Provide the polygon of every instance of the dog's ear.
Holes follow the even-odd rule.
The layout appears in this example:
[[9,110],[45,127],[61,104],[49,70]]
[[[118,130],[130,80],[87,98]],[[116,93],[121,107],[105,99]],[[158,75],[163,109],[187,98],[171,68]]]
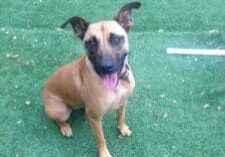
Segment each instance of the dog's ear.
[[123,6],[114,19],[128,32],[130,28],[133,24],[132,11],[132,9],[136,9],[140,8],[141,4],[140,2],[131,2],[133,3],[129,3],[124,6]]
[[65,26],[69,23],[71,24],[74,32],[76,36],[78,36],[82,41],[83,39],[85,34],[88,28],[89,24],[90,23],[86,20],[80,17],[74,16],[76,17],[72,17],[65,22],[59,27],[61,28],[65,28]]

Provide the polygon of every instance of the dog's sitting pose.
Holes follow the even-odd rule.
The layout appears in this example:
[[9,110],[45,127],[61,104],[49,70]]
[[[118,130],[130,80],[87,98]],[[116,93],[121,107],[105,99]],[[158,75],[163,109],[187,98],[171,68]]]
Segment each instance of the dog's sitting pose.
[[68,137],[72,136],[72,130],[69,124],[66,122],[70,115],[73,109],[80,108],[85,108],[86,114],[95,137],[100,157],[111,157],[111,156],[107,148],[102,128],[101,119],[106,113],[117,109],[118,119],[118,128],[122,136],[130,136],[132,133],[125,122],[125,111],[127,100],[134,88],[135,82],[131,70],[129,66],[127,57],[128,53],[128,32],[133,23],[132,16],[132,9],[137,9],[142,5],[138,2],[134,2],[126,5],[122,8],[112,21],[102,21],[94,23],[91,23],[79,17],[73,17],[66,21],[60,28],[64,28],[67,24],[71,24],[74,32],[83,42],[86,50],[86,54],[76,61],[61,68],[50,77],[45,86],[43,93],[43,97],[45,110],[48,116],[58,124],[63,135]]

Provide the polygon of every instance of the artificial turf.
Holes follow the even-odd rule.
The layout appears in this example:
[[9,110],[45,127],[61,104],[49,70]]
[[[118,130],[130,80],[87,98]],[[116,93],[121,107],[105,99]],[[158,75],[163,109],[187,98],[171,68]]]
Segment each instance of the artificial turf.
[[[135,24],[129,35],[130,41],[130,53],[129,60],[136,79],[136,89],[129,101],[127,112],[127,121],[133,132],[133,137],[119,139],[116,124],[116,115],[113,111],[103,118],[104,131],[110,151],[114,157],[220,157],[225,156],[225,116],[224,112],[225,106],[225,57],[180,56],[166,55],[166,47],[191,48],[212,48],[221,49],[225,48],[225,0],[160,0],[156,1],[150,0],[142,0],[142,7],[134,12]],[[68,1],[54,0],[9,0],[5,1],[1,0],[0,5],[0,130],[0,157],[96,157],[97,153],[94,139],[84,112],[80,110],[74,112],[69,120],[74,131],[74,136],[69,139],[62,137],[56,124],[47,118],[43,111],[41,93],[43,86],[49,75],[63,65],[76,59],[84,52],[82,44],[73,34],[71,27],[62,32],[57,29],[67,18],[76,15],[85,17],[91,21],[111,19],[123,4],[130,2],[126,0],[93,1],[89,0],[84,1],[72,0]]]

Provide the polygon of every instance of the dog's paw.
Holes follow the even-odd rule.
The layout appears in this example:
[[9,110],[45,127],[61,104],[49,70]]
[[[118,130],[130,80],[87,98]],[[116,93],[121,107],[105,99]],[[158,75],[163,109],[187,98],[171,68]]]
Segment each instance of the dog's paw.
[[70,137],[73,135],[72,132],[72,130],[69,124],[68,123],[64,123],[60,125],[60,130],[63,136]]
[[119,131],[122,136],[131,136],[132,134],[132,132],[126,124],[125,124],[123,125],[122,125],[118,127]]
[[109,151],[107,150],[109,149],[101,149],[99,152],[99,157],[112,157]]

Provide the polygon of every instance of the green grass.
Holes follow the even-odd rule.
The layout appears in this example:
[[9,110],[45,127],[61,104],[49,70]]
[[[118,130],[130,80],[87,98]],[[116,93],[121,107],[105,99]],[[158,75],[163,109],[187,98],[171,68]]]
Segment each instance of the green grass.
[[[136,79],[136,89],[129,102],[127,113],[127,121],[133,132],[133,137],[120,139],[116,127],[116,113],[110,113],[104,117],[104,130],[109,149],[114,157],[220,157],[225,156],[225,116],[224,112],[225,106],[225,57],[177,56],[167,55],[165,51],[167,47],[194,48],[225,48],[225,0],[212,0],[206,1],[198,0],[165,0],[153,1],[143,0],[141,9],[134,11],[135,24],[129,36],[130,40],[130,63]],[[61,32],[55,29],[70,16],[79,15],[87,18],[91,21],[97,21],[103,19],[111,19],[122,5],[130,1],[127,0],[119,1],[102,1],[94,2],[89,0],[82,2],[76,0],[66,1],[55,0],[5,1],[1,0],[0,5],[0,124],[0,157],[37,157],[41,156],[48,157],[92,157],[97,156],[94,139],[83,110],[75,111],[70,119],[74,133],[73,138],[69,139],[62,137],[56,124],[47,118],[43,111],[41,93],[43,86],[49,75],[63,65],[76,59],[84,52],[82,43],[74,37],[71,29]],[[7,57],[7,54],[19,54],[16,58]],[[204,104],[209,104],[209,108],[203,109]],[[219,113],[217,110],[219,105],[223,109]],[[31,102],[28,106],[25,101]]]

